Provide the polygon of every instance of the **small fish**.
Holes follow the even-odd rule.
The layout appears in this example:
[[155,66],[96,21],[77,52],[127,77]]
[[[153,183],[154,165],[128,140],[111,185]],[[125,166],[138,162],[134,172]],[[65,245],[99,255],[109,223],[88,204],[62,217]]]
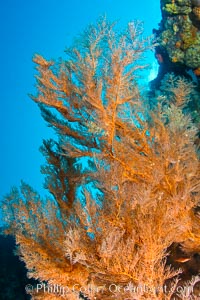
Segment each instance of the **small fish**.
[[184,263],[190,260],[192,258],[188,257],[179,257],[181,258],[177,258],[175,261],[177,262]]

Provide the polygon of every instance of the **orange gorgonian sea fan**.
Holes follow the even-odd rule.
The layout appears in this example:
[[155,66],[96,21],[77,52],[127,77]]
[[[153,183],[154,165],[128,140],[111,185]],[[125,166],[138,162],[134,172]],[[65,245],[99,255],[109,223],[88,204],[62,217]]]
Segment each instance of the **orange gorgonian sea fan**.
[[119,33],[115,25],[101,18],[96,25],[92,25],[77,39],[72,47],[66,50],[67,58],[59,62],[49,61],[37,54],[34,59],[37,66],[37,95],[31,98],[40,106],[42,115],[48,124],[54,128],[57,134],[57,140],[45,140],[41,149],[46,159],[46,165],[41,168],[45,176],[45,186],[49,193],[44,199],[24,182],[19,190],[15,188],[5,198],[3,202],[4,217],[6,224],[5,232],[15,236],[19,255],[25,263],[28,270],[28,276],[36,279],[40,282],[31,293],[33,299],[78,299],[81,295],[90,299],[170,299],[176,291],[178,271],[166,263],[170,247],[177,242],[186,252],[199,251],[199,215],[194,211],[198,205],[200,188],[199,183],[200,168],[195,143],[197,131],[189,115],[183,113],[183,107],[188,98],[189,85],[181,80],[174,93],[173,102],[169,97],[163,106],[161,100],[154,111],[149,111],[137,81],[138,72],[145,67],[142,57],[145,50],[151,46],[149,40],[143,38],[141,22],[131,22],[124,31]]

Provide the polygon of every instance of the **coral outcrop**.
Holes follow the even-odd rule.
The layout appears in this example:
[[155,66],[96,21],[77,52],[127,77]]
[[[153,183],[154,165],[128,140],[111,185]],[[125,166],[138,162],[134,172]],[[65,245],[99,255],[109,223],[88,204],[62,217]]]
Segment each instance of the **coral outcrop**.
[[194,71],[197,76],[200,76],[198,71],[200,67],[200,5],[199,1],[183,0],[161,0],[162,20],[160,24],[159,29],[154,31],[156,34],[156,42],[166,50],[170,58],[171,62],[184,65],[185,67]]

